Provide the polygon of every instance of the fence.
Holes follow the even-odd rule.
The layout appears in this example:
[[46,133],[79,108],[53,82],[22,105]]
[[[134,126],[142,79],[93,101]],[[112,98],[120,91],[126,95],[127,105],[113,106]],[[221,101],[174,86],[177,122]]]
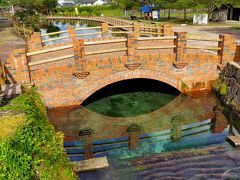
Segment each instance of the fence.
[[[121,25],[109,26],[109,24],[105,22],[101,24],[101,26],[92,27],[76,28],[73,30],[73,27],[71,27],[67,30],[62,31],[43,34],[41,34],[41,40],[43,45],[47,45],[56,44],[69,41],[71,37],[70,36],[70,31],[76,31],[76,37],[87,38],[94,38],[115,37],[115,36],[122,37],[126,37],[128,33],[129,34],[133,33],[134,32],[139,34],[139,36],[151,36],[155,37],[166,36],[172,36],[173,34],[172,27],[169,25],[148,25],[148,26],[135,23],[132,25]],[[54,37],[57,36],[59,37]]]
[[[132,56],[137,54],[152,53],[156,53],[158,54],[162,52],[166,53],[168,52],[171,54],[176,53],[178,60],[185,58],[181,55],[188,53],[196,52],[197,49],[202,50],[216,50],[218,55],[222,61],[227,61],[232,55],[228,57],[227,51],[225,51],[226,47],[230,50],[234,50],[234,40],[226,37],[231,35],[221,35],[216,39],[201,39],[194,37],[187,38],[187,33],[183,32],[178,32],[173,36],[145,37],[140,37],[140,32],[135,29],[133,32],[127,32],[126,37],[113,37],[97,38],[83,40],[78,42],[79,50],[77,51],[81,51],[81,56],[87,59],[99,57],[103,57],[109,53],[111,53],[111,56]],[[73,52],[74,44],[73,42],[79,41],[78,38],[83,36],[87,34],[77,34],[77,29],[71,28],[68,29],[70,30],[53,33],[42,35],[39,33],[34,33],[31,40],[28,43],[29,47],[29,51],[27,54],[27,56],[31,57],[29,65],[33,65],[45,63],[73,57],[75,56]],[[188,40],[201,41],[213,41],[218,43],[217,47],[207,46],[201,47],[188,45]],[[65,33],[69,32],[67,36],[42,41],[42,37],[45,36],[60,33]],[[44,47],[43,43],[62,39],[69,38],[69,41],[61,44],[45,46]],[[53,57],[49,59],[49,53],[53,53],[55,50],[57,54]],[[101,29],[105,28],[98,26],[100,27],[83,28],[86,29],[92,29],[96,28]],[[230,43],[226,43],[226,40],[230,40]],[[108,30],[104,32],[108,35]],[[103,31],[98,33],[104,34]],[[97,33],[90,33],[93,34],[99,34]],[[32,56],[36,56],[33,59]],[[44,59],[42,57],[45,55]],[[65,53],[61,52],[65,51]]]
[[15,31],[18,35],[20,35],[24,36],[25,39],[29,39],[31,35],[34,31],[32,28],[27,27],[23,24],[20,24],[14,20],[13,21],[13,27]]
[[0,62],[0,94],[2,91],[2,87],[5,82],[5,74],[4,67],[1,62],[1,59]]
[[[186,143],[189,138],[193,138],[197,139],[201,136],[208,138],[208,134],[211,129],[215,133],[213,128],[214,124],[210,119],[205,121],[199,122],[193,124],[183,125],[179,124],[179,128],[177,129],[171,128],[173,129],[167,129],[159,132],[155,132],[146,134],[141,134],[141,132],[138,132],[135,137],[131,137],[133,132],[129,132],[129,136],[107,139],[94,140],[94,135],[84,135],[89,137],[87,138],[83,136],[80,141],[65,142],[64,144],[68,157],[73,161],[84,160],[82,159],[87,158],[86,153],[91,154],[90,156],[95,158],[96,157],[107,156],[117,154],[124,154],[124,152],[129,152],[129,150],[143,149],[148,150],[150,154],[152,149],[157,146],[162,144],[168,142],[168,143],[173,142],[175,147],[185,147],[189,146],[189,143]],[[131,149],[131,145],[133,142],[137,143],[135,148]],[[86,139],[91,145],[86,147]],[[207,143],[207,141],[211,141],[210,137],[209,139],[208,139],[201,143]],[[220,129],[220,132],[223,132],[224,129]],[[184,141],[180,143],[180,139]],[[170,148],[172,144],[168,144]]]

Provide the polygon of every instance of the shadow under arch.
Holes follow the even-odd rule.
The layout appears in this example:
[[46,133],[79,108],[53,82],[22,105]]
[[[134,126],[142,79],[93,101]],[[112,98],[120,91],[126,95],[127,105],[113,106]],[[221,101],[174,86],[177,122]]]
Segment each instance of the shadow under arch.
[[103,78],[101,78],[97,79],[90,84],[85,86],[82,90],[83,94],[79,100],[78,100],[81,105],[86,99],[99,90],[109,85],[120,81],[132,79],[147,79],[159,81],[167,84],[173,87],[179,91],[182,92],[180,87],[182,81],[178,78],[170,74],[163,72],[152,70],[148,70],[140,69],[142,70],[127,71],[123,71],[115,73],[114,73]]

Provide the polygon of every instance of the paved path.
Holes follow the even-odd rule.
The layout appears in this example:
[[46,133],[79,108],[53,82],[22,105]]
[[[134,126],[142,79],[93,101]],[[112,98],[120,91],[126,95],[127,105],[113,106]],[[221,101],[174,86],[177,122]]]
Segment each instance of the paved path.
[[10,21],[5,18],[1,17],[0,18],[0,58],[3,63],[5,63],[8,57],[9,57],[13,50],[24,47],[25,45],[25,40],[20,37],[16,35]]

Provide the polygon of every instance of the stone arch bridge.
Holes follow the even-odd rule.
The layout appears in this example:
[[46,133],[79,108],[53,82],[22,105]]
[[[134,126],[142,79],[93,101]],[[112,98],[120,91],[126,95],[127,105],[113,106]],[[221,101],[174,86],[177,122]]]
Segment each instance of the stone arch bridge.
[[[234,38],[230,35],[221,35],[216,39],[203,39],[206,41],[214,41],[219,44],[215,47],[205,47],[203,48],[188,46],[188,40],[187,33],[183,32],[177,32],[173,33],[171,27],[166,28],[156,27],[144,27],[144,31],[138,24],[133,24],[130,31],[116,32],[123,35],[119,37],[112,36],[107,23],[103,23],[101,27],[95,27],[101,29],[95,34],[101,34],[101,38],[89,39],[84,39],[77,33],[78,29],[71,27],[66,31],[46,34],[34,33],[28,41],[27,49],[19,49],[14,51],[5,64],[5,68],[8,79],[12,82],[25,84],[34,83],[38,88],[47,106],[51,107],[80,104],[93,93],[105,86],[112,83],[124,80],[136,78],[141,78],[152,79],[164,82],[174,87],[184,93],[195,91],[210,90],[212,82],[216,80],[221,69],[228,61],[239,61],[239,46],[235,45]],[[62,33],[68,34],[65,36],[61,36],[53,38],[50,36]],[[147,31],[150,37],[142,37]],[[46,45],[45,42],[55,42],[50,45]],[[43,37],[48,37],[49,39],[43,41]],[[116,26],[116,28],[121,28],[121,26]],[[93,27],[84,29],[93,29]],[[204,40],[195,38],[195,40]],[[160,29],[161,31],[155,31]]]

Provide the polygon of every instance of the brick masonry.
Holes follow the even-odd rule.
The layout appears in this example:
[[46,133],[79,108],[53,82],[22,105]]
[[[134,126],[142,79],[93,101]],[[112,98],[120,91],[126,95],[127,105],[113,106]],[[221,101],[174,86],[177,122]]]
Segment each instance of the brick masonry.
[[[197,50],[186,50],[186,33],[179,32],[174,34],[177,36],[177,40],[138,40],[138,30],[127,36],[126,42],[110,42],[97,45],[84,45],[84,41],[75,37],[75,31],[70,29],[71,42],[47,46],[43,46],[40,42],[40,34],[34,34],[29,41],[28,52],[35,52],[41,50],[45,50],[72,44],[74,46],[68,48],[54,51],[46,52],[36,55],[32,55],[27,57],[25,49],[15,51],[5,64],[9,78],[12,82],[23,83],[34,83],[38,88],[46,104],[50,107],[80,104],[92,94],[98,90],[112,83],[127,79],[142,78],[152,79],[164,82],[174,87],[184,93],[195,91],[210,90],[213,82],[218,78],[219,70],[219,65],[225,65],[227,62],[239,60],[239,46],[235,46],[234,39],[228,35],[219,36],[224,40],[219,45],[220,49],[217,55]],[[47,59],[59,57],[72,53],[73,57],[50,62],[47,62],[35,65],[29,65],[29,63],[42,61]],[[128,50],[106,53],[87,55],[87,52],[91,52],[109,50],[119,48],[124,48]],[[155,49],[155,48],[143,50],[137,48],[144,46],[150,47],[153,46],[173,46],[176,45],[176,48]],[[92,39],[86,41],[89,42],[106,40],[113,38],[105,37],[102,39]],[[172,34],[171,28],[165,27],[168,36]],[[179,62],[184,64],[178,64]]]

